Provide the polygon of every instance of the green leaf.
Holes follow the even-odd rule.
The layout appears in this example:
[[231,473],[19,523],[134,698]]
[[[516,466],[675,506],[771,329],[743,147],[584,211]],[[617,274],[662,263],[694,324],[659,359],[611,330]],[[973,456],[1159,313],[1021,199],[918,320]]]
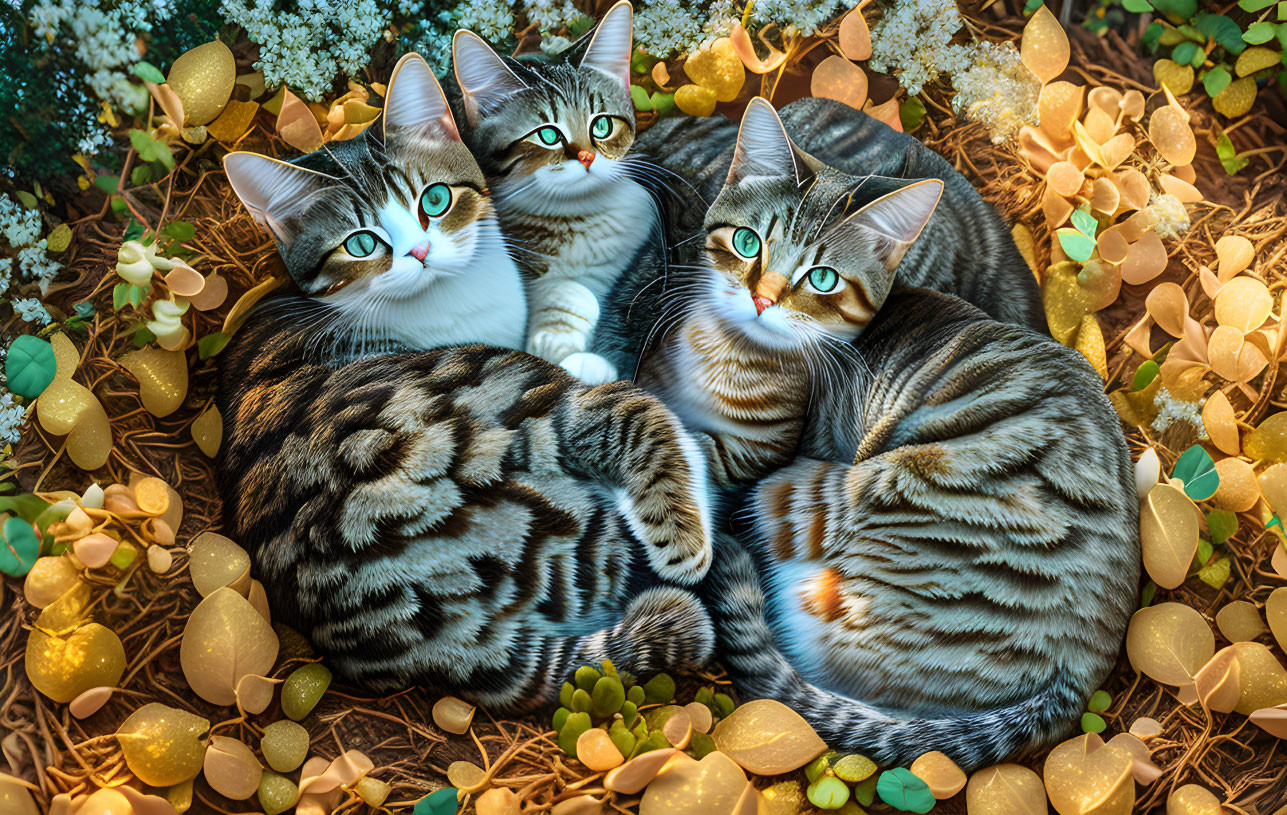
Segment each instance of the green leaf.
[[1191,571],[1196,572],[1211,559],[1214,553],[1214,547],[1207,539],[1200,538],[1191,569]]
[[917,96],[910,96],[901,104],[899,109],[900,119],[904,132],[911,133],[922,125],[926,111],[923,103]]
[[444,787],[418,800],[413,807],[412,815],[456,815],[458,810],[457,791],[454,787]]
[[155,336],[145,325],[140,324],[136,329],[132,341],[136,348],[140,348],[156,339]]
[[195,235],[195,228],[190,222],[182,221],[173,221],[161,230],[163,234],[178,242],[185,242],[191,240]]
[[133,71],[134,75],[145,81],[160,85],[166,82],[165,76],[153,65],[146,61],[140,61],[133,66]]
[[1199,572],[1198,576],[1205,583],[1215,589],[1221,588],[1228,580],[1231,570],[1230,560],[1226,557],[1220,557],[1203,567]]
[[1177,25],[1176,31],[1182,36],[1200,45],[1204,45],[1208,37],[1191,25],[1187,24]]
[[1228,70],[1225,66],[1221,65],[1206,73],[1202,80],[1204,88],[1210,97],[1214,97],[1228,86],[1231,82],[1232,78]]
[[1184,492],[1195,501],[1207,500],[1214,495],[1219,485],[1219,476],[1215,469],[1211,456],[1199,445],[1193,445],[1181,455],[1172,471],[1171,477],[1184,481]]
[[649,93],[640,85],[633,84],[630,86],[632,101],[636,110],[643,111],[649,111],[653,109]]
[[33,494],[27,493],[14,495],[0,498],[0,512],[13,514],[27,523],[39,522],[41,516],[51,505],[43,499]]
[[1177,20],[1186,20],[1194,16],[1197,10],[1197,0],[1153,0],[1153,4],[1156,10]]
[[1087,236],[1076,229],[1065,227],[1057,230],[1056,234],[1063,250],[1068,257],[1080,263],[1086,262],[1094,252],[1096,244],[1094,239]]
[[1237,156],[1234,146],[1226,133],[1222,133],[1218,138],[1216,147],[1218,155],[1227,174],[1231,175],[1237,173],[1249,164],[1249,159]]
[[673,93],[662,93],[659,91],[652,93],[650,99],[653,109],[657,111],[659,117],[664,117],[673,113],[676,109]]
[[146,131],[136,128],[129,131],[129,137],[133,148],[138,153],[140,158],[146,161],[152,161],[155,148],[155,142],[152,138]]
[[56,357],[50,343],[33,335],[23,334],[15,338],[9,347],[5,362],[5,372],[10,392],[29,400],[37,398],[53,381],[57,370]]
[[1106,729],[1107,724],[1103,718],[1096,713],[1092,712],[1087,712],[1082,715],[1081,720],[1081,728],[1084,733],[1101,733]]
[[131,217],[123,236],[123,241],[138,240],[144,233],[144,227],[138,221]]
[[31,193],[20,189],[16,194],[22,204],[28,209],[36,209],[38,206],[38,199]]
[[1277,33],[1278,26],[1274,23],[1266,21],[1252,23],[1242,35],[1242,39],[1247,43],[1252,44],[1261,44],[1274,39]]
[[1088,705],[1088,710],[1094,713],[1101,713],[1110,707],[1113,699],[1109,693],[1101,689],[1096,691],[1089,700]]
[[1147,360],[1137,368],[1132,384],[1133,391],[1140,391],[1147,387],[1157,376],[1160,371],[1160,367],[1157,362],[1151,360]]
[[1123,0],[1122,4],[1125,9],[1133,13],[1144,13],[1153,11],[1153,5],[1147,0]]
[[633,54],[631,58],[631,69],[634,74],[649,74],[654,66],[662,60],[638,48]]
[[1239,0],[1238,6],[1245,11],[1254,13],[1262,10],[1274,4],[1278,0]]
[[116,284],[113,288],[113,310],[118,311],[129,303],[129,292],[130,284],[124,282]]
[[22,577],[29,572],[39,555],[41,541],[30,523],[18,517],[10,517],[4,521],[2,529],[4,540],[0,545],[0,572],[11,577]]
[[112,194],[117,192],[120,182],[119,176],[105,175],[97,175],[94,180],[94,186],[105,193]]
[[1195,56],[1202,53],[1201,49],[1196,43],[1187,40],[1175,46],[1172,52],[1172,60],[1181,65],[1191,64]]
[[1141,38],[1141,44],[1151,52],[1155,53],[1162,34],[1167,29],[1160,21],[1154,20],[1146,28]]
[[1231,511],[1217,509],[1210,512],[1206,515],[1208,528],[1212,542],[1216,544],[1225,544],[1236,532],[1239,525],[1238,516]]
[[1044,0],[1027,0],[1024,7],[1024,14],[1032,14],[1044,5]]
[[127,294],[127,299],[129,303],[137,308],[139,307],[150,291],[150,287],[146,290],[142,287],[130,284]]
[[879,777],[876,787],[877,793],[883,801],[898,810],[920,813],[928,813],[934,806],[936,801],[928,786],[922,780],[907,769],[899,767],[883,772]]
[[1195,24],[1198,30],[1216,42],[1234,55],[1241,53],[1247,44],[1243,41],[1241,29],[1236,22],[1224,15],[1203,13],[1198,15]]
[[1075,209],[1071,215],[1071,219],[1074,226],[1083,234],[1091,238],[1095,237],[1099,226],[1097,220],[1087,211],[1080,209]]
[[1153,581],[1149,580],[1145,585],[1141,592],[1141,597],[1140,608],[1147,608],[1152,604],[1158,587]]
[[1278,4],[1276,12],[1277,19],[1280,21],[1287,21],[1287,0],[1281,0]]
[[140,186],[146,184],[152,180],[152,167],[149,165],[141,165],[134,168],[131,173],[131,182],[132,186]]

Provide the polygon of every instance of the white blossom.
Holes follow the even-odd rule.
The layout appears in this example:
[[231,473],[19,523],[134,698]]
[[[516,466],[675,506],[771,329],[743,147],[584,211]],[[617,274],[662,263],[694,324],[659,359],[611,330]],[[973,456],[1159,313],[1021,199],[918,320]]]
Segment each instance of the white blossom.
[[1156,433],[1161,434],[1173,425],[1180,422],[1186,422],[1192,425],[1199,435],[1200,440],[1206,438],[1205,428],[1201,416],[1201,407],[1198,403],[1178,399],[1171,395],[1165,387],[1160,387],[1154,398],[1154,404],[1157,409],[1157,414],[1151,426]]
[[28,322],[35,322],[41,325],[48,325],[53,319],[40,301],[34,298],[12,300],[12,306],[19,317]]
[[15,248],[33,245],[39,238],[43,223],[39,212],[33,209],[29,209],[7,196],[0,196],[0,229],[4,234],[10,246]]
[[4,389],[0,394],[0,444],[13,444],[19,442],[25,411],[22,405],[16,404],[12,393]]

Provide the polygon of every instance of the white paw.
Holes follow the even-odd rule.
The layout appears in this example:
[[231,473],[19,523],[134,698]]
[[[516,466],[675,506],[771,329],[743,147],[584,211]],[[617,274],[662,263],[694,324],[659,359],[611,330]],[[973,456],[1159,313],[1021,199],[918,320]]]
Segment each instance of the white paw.
[[598,354],[583,352],[578,352],[565,357],[560,363],[561,367],[586,384],[595,385],[617,381],[618,373],[616,367],[610,362]]
[[584,351],[586,343],[586,334],[577,331],[542,329],[532,333],[526,348],[527,352],[555,364],[559,364],[570,355]]

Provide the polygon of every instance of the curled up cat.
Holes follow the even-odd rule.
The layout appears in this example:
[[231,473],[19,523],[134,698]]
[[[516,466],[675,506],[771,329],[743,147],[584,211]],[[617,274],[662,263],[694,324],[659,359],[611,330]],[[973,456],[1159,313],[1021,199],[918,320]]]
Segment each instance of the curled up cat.
[[284,294],[265,300],[221,356],[219,398],[226,431],[218,465],[228,534],[248,549],[278,617],[303,632],[344,680],[377,692],[419,684],[510,710],[552,701],[570,669],[607,658],[636,673],[703,664],[713,648],[710,620],[691,590],[711,564],[711,535],[704,458],[685,429],[656,398],[623,382],[588,388],[561,369],[521,352],[526,321],[524,283],[502,241],[484,175],[461,139],[442,91],[423,58],[409,54],[394,69],[381,122],[354,140],[332,144],[290,163],[250,153],[231,153],[224,161],[230,183],[253,217],[272,234],[291,280]]
[[638,382],[659,395],[691,428],[702,432],[717,480],[738,493],[731,534],[720,534],[704,593],[714,620],[718,655],[743,696],[776,698],[802,714],[833,749],[858,751],[882,763],[906,763],[929,750],[941,750],[967,771],[1051,744],[1066,735],[1115,660],[1135,599],[1139,576],[1138,509],[1127,447],[1097,374],[1080,354],[1035,331],[993,319],[976,305],[927,289],[893,288],[896,268],[923,233],[938,201],[941,181],[909,182],[872,200],[862,197],[861,182],[796,149],[769,103],[754,99],[745,114],[726,182],[707,214],[705,259],[675,291],[662,339],[644,355]]
[[475,153],[489,183],[503,232],[527,279],[531,314],[526,341],[527,351],[564,367],[586,382],[602,382],[633,374],[640,332],[628,329],[629,315],[616,309],[618,289],[636,292],[666,271],[666,249],[659,206],[665,195],[659,169],[629,154],[635,137],[635,111],[630,92],[630,61],[632,50],[632,8],[623,0],[607,10],[595,29],[560,53],[503,57],[471,31],[457,31],[453,49],[454,74],[459,94],[455,106],[465,142]]

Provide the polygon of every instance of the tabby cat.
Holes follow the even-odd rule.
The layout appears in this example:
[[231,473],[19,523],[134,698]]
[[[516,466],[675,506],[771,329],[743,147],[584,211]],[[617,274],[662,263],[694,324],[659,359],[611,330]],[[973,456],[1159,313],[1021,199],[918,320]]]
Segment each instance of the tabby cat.
[[636,673],[702,663],[713,648],[709,617],[690,591],[709,567],[711,548],[704,461],[676,418],[653,397],[623,382],[588,388],[552,365],[513,349],[523,343],[523,281],[502,247],[481,171],[460,140],[442,92],[422,58],[409,56],[399,63],[389,87],[381,131],[288,163],[244,153],[227,156],[228,179],[253,215],[272,232],[297,291],[277,298],[251,318],[222,357],[219,404],[226,426],[219,466],[227,532],[249,550],[277,614],[306,634],[343,678],[379,692],[418,683],[501,707],[526,707],[552,700],[570,669],[608,657]]
[[651,274],[665,262],[654,184],[655,171],[628,156],[635,134],[634,106],[630,95],[630,60],[632,48],[632,8],[623,0],[610,8],[593,31],[560,53],[503,57],[473,32],[459,31],[454,40],[454,72],[460,96],[456,106],[465,141],[477,157],[491,187],[503,231],[530,282],[527,351],[566,368],[589,383],[615,380],[620,366],[634,364],[630,350],[637,340],[622,331],[620,317],[604,314],[604,301],[625,272]]
[[1139,580],[1138,512],[1128,452],[1100,380],[1081,355],[1032,330],[994,320],[961,299],[923,289],[888,290],[896,267],[930,217],[940,182],[920,182],[861,206],[848,178],[797,153],[767,103],[748,107],[726,185],[707,214],[707,267],[680,290],[678,326],[642,363],[639,383],[661,395],[689,425],[706,432],[721,481],[747,487],[731,536],[721,536],[706,589],[719,655],[743,694],[779,699],[803,714],[832,748],[858,751],[882,762],[905,763],[928,750],[941,750],[969,771],[1063,736],[1115,660]]
[[[896,131],[872,117],[834,100],[810,97],[793,102],[781,109],[780,118],[794,143],[803,179],[813,178],[810,170],[822,164],[853,177],[854,194],[860,201],[872,201],[903,186],[906,180],[936,178],[944,183],[943,201],[927,226],[925,235],[909,250],[898,271],[896,285],[926,287],[963,298],[997,319],[1048,332],[1035,278],[1018,251],[1006,225],[963,175],[914,137]],[[707,201],[713,201],[721,189],[733,161],[738,125],[722,116],[702,118],[683,117],[666,119],[639,135],[635,151],[656,161],[666,171],[682,177]],[[676,192],[689,193],[687,185],[675,184]]]

